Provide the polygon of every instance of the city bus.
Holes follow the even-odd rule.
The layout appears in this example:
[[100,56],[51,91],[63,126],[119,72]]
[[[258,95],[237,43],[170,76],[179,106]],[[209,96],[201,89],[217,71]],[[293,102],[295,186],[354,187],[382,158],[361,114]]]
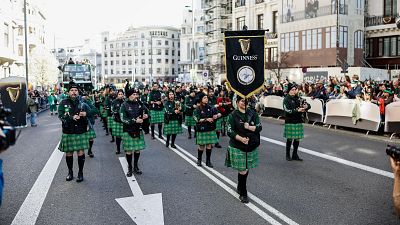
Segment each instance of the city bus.
[[62,79],[63,87],[68,89],[69,83],[72,79],[79,86],[82,91],[90,92],[92,91],[94,87],[92,79],[92,68],[90,64],[65,64],[62,71],[63,73]]

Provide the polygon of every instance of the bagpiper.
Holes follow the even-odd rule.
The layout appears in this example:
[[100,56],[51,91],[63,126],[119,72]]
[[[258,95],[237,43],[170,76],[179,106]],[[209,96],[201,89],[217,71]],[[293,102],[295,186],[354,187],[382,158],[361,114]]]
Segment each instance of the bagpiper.
[[[122,138],[124,151],[126,152],[126,159],[128,163],[128,171],[126,175],[131,178],[133,172],[139,175],[143,173],[138,166],[138,162],[140,155],[140,151],[145,149],[145,144],[144,135],[141,127],[143,120],[148,118],[147,109],[144,105],[139,102],[139,91],[133,88],[132,89],[126,88],[126,94],[127,100],[121,105],[120,112],[120,117],[123,124],[123,133]],[[132,151],[134,158],[134,166],[132,171]]]
[[168,91],[168,99],[165,103],[165,122],[163,131],[164,133],[167,137],[166,143],[166,147],[169,147],[169,143],[171,139],[171,146],[172,148],[176,148],[175,144],[175,140],[177,136],[177,134],[181,134],[183,132],[182,129],[182,114],[181,110],[182,110],[180,101],[175,101],[175,96],[173,91]]
[[[302,160],[297,153],[300,141],[304,136],[304,130],[303,123],[304,121],[303,116],[305,112],[311,108],[310,104],[303,100],[298,96],[298,91],[296,83],[288,83],[288,93],[285,97],[283,103],[284,113],[285,119],[284,132],[284,136],[287,140],[286,145],[286,160],[289,161],[294,160],[298,161],[302,161]],[[290,155],[290,150],[293,142],[293,149],[292,158]]]
[[246,110],[246,100],[237,95],[236,101],[237,109],[232,112],[228,117],[227,126],[228,135],[230,140],[226,156],[225,165],[234,169],[238,170],[238,181],[237,192],[242,203],[248,203],[249,201],[247,194],[247,188],[246,186],[249,169],[257,167],[259,163],[258,152],[258,148],[260,144],[260,132],[262,128],[258,114],[254,110],[249,107]]
[[192,137],[192,126],[194,129],[194,138],[196,138],[196,122],[193,117],[193,113],[195,109],[197,106],[195,94],[195,88],[191,88],[190,90],[190,94],[187,96],[186,96],[184,104],[185,106],[185,125],[187,126],[188,132],[188,139],[191,139]]
[[[111,134],[111,141],[109,142],[115,142],[115,138],[112,132],[113,125],[114,121],[112,115],[111,108],[113,100],[114,102],[115,96],[114,90],[110,85],[109,93],[105,100],[105,104],[107,113],[107,125],[108,129]],[[115,89],[115,86],[114,87]]]
[[218,112],[215,108],[208,104],[208,98],[206,94],[202,93],[198,94],[199,100],[199,105],[194,112],[193,116],[196,122],[196,143],[198,146],[198,158],[197,165],[202,167],[202,156],[205,149],[206,151],[206,166],[212,168],[213,166],[211,162],[211,154],[213,145],[218,142],[215,129],[216,127],[216,121],[219,117]]
[[88,156],[92,158],[94,157],[94,155],[92,149],[94,142],[95,137],[96,139],[96,134],[94,130],[95,118],[95,116],[99,114],[99,112],[97,109],[93,104],[87,93],[83,93],[82,98],[82,102],[86,104],[89,108],[90,110],[87,114],[86,116],[88,120],[89,129],[88,132],[86,132],[89,143]]
[[234,109],[231,101],[226,95],[227,95],[227,92],[225,90],[221,90],[217,99],[218,109],[222,116],[222,124],[221,122],[222,130],[222,136],[225,136],[226,132],[226,125],[228,116],[233,110]]
[[59,150],[66,153],[66,161],[68,169],[68,174],[65,181],[71,181],[73,178],[73,153],[77,151],[79,169],[78,176],[76,182],[83,182],[83,170],[85,159],[85,150],[89,148],[89,141],[86,133],[88,130],[88,123],[87,114],[90,110],[87,105],[78,99],[79,93],[78,86],[74,82],[70,82],[68,90],[68,97],[61,101],[58,109],[59,117],[62,122],[62,134],[61,141],[59,146]]
[[215,129],[217,137],[218,142],[214,144],[216,148],[221,148],[223,147],[219,144],[219,140],[222,128],[222,116],[219,111],[218,109],[217,98],[216,98],[214,90],[211,88],[209,88],[208,93],[208,103],[218,111],[219,115],[215,122],[216,124],[216,129]]
[[[147,86],[143,88],[143,92],[140,95],[140,102],[144,104],[147,109],[149,109],[148,99],[149,91]],[[146,119],[145,119],[142,125],[142,128],[145,134],[149,134],[150,128],[150,117]]]
[[112,104],[111,108],[113,121],[112,126],[112,135],[115,136],[116,148],[117,146],[116,154],[120,154],[120,150],[123,134],[123,124],[121,120],[120,113],[120,109],[122,105],[124,102],[124,91],[121,89],[117,91],[117,95],[115,100],[112,103]]
[[159,89],[158,83],[154,83],[152,87],[152,90],[149,95],[150,116],[151,132],[152,139],[155,139],[155,124],[158,124],[158,137],[163,140],[162,133],[162,124],[164,121],[164,109],[162,99],[162,94],[160,90]]

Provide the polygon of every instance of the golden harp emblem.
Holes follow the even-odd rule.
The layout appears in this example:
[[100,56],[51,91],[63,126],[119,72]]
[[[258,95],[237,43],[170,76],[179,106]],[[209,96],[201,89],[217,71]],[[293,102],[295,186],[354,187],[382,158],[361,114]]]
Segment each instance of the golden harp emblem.
[[6,90],[8,93],[12,102],[16,102],[18,100],[20,93],[20,91],[22,87],[21,86],[21,82],[19,87],[7,87]]
[[239,39],[239,44],[240,42],[241,49],[243,53],[243,54],[247,54],[250,48],[250,41],[252,40],[248,39]]

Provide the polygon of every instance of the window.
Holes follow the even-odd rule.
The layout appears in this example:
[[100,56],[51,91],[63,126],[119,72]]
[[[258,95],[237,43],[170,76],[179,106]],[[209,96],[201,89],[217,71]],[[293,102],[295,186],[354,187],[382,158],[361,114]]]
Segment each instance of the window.
[[104,50],[107,50],[107,45],[104,45]]
[[285,52],[285,41],[284,43],[285,38],[285,34],[281,34],[280,39],[280,45],[281,43],[280,47],[282,52]]
[[110,71],[110,74],[114,74],[114,72],[112,68]]
[[119,57],[120,55],[118,50],[116,53],[116,57]]
[[110,52],[110,57],[114,57],[114,52]]
[[134,47],[137,47],[138,46],[138,42],[136,40],[134,43]]
[[274,18],[272,18],[273,22],[272,27],[272,31],[273,33],[277,33],[278,21],[278,11],[273,11],[272,17]]
[[18,36],[22,36],[23,34],[23,26],[21,25],[19,26],[18,27]]
[[175,68],[172,68],[172,75],[176,74],[175,73]]
[[311,50],[312,49],[311,44],[312,37],[311,34],[311,30],[307,30],[306,33],[307,31],[307,41],[306,50]]
[[125,51],[122,51],[122,56],[126,56],[126,55]]
[[116,43],[116,48],[119,48],[119,43]]
[[320,28],[318,29],[317,30],[317,49],[322,49],[322,29]]
[[23,53],[24,49],[22,44],[19,44],[18,47],[18,56],[23,56],[24,54]]
[[175,56],[175,50],[171,50],[172,57],[173,56]]
[[400,56],[400,36],[398,36],[397,39],[397,55]]
[[167,39],[165,42],[166,47],[167,46],[169,45],[169,41]]
[[186,29],[184,28],[182,28],[182,34],[186,34]]
[[339,29],[340,33],[339,34],[339,47],[342,48],[347,48],[348,34],[348,27],[346,26],[340,26]]
[[285,34],[285,52],[288,52],[290,50],[290,46],[288,45],[290,45],[289,34]]
[[362,15],[362,14],[364,11],[364,1],[366,0],[357,0],[357,5],[356,10],[357,14]]
[[156,71],[157,74],[161,74],[161,68],[157,68]]
[[104,65],[107,66],[108,65],[108,61],[104,61]]
[[386,17],[390,17],[388,16],[392,17],[396,15],[397,13],[397,0],[384,0],[384,16]]
[[142,49],[141,51],[141,55],[144,56],[145,54],[145,50]]
[[135,56],[138,56],[138,50],[135,50],[134,53]]
[[294,51],[299,51],[299,32],[295,32],[294,35]]
[[331,48],[336,48],[337,44],[337,29],[335,26],[330,28],[331,32]]
[[245,17],[240,17],[236,19],[236,30],[242,30],[244,25],[245,25]]
[[289,34],[289,51],[294,51],[294,33],[292,32],[290,33]]
[[384,38],[383,45],[383,49],[384,47],[383,52],[383,56],[389,56],[390,48],[390,38]]
[[132,52],[130,51],[128,51],[128,56],[132,56]]
[[169,49],[165,49],[165,55],[169,55]]
[[259,14],[258,16],[257,14],[257,28],[258,30],[262,30],[263,28],[263,19],[264,15],[263,14]]
[[132,65],[132,60],[128,60],[128,65]]
[[142,63],[144,66],[145,62],[145,59],[142,59],[141,61],[141,65]]
[[114,61],[116,62],[116,65],[119,65],[119,60]]
[[165,59],[165,63],[169,63],[169,59]]
[[128,41],[128,47],[131,47],[132,46],[130,41],[129,43]]
[[197,26],[197,32],[199,33],[203,33],[204,31],[204,26]]
[[160,46],[161,46],[162,42],[161,44],[161,40],[157,40],[157,45]]
[[122,60],[122,65],[126,65],[126,60]]
[[152,64],[153,60],[152,59],[148,59],[148,63],[151,64]]
[[379,57],[383,56],[383,38],[379,38],[379,47],[378,45],[379,49],[378,56],[381,56]]
[[110,65],[114,65],[114,61],[112,59],[110,62]]
[[390,52],[390,56],[396,56],[397,54],[397,37],[391,37],[390,39],[391,45],[390,50],[391,48]]
[[162,54],[162,50],[161,49],[157,49],[157,53],[156,51],[157,55],[161,55]]
[[175,64],[175,59],[172,59],[172,64]]
[[141,69],[141,74],[144,75],[145,75],[145,68],[141,68],[140,71]]
[[157,63],[161,63],[162,60],[161,59],[157,59]]
[[125,46],[125,43],[122,43],[122,48],[126,47]]
[[167,68],[165,68],[165,75],[169,75],[169,69]]
[[311,36],[312,40],[312,46],[311,46],[313,50],[316,49],[317,49],[317,29],[312,29],[312,38]]
[[356,31],[354,35],[355,47],[355,48],[362,49],[364,48],[364,38],[363,31],[359,30],[360,31]]
[[5,23],[4,24],[4,47],[8,47],[9,45],[9,25]]
[[306,31],[302,31],[302,50],[306,50]]

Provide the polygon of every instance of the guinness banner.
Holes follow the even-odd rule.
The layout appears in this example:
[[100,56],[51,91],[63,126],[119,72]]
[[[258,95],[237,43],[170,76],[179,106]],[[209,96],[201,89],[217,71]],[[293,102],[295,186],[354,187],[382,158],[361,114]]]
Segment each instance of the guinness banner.
[[8,117],[8,122],[12,125],[18,127],[22,127],[26,126],[27,101],[27,92],[26,81],[24,77],[9,77],[0,79],[0,98],[4,108],[11,109],[11,116]]
[[244,98],[248,98],[263,87],[265,80],[264,76],[265,60],[265,30],[245,30],[243,31],[225,31],[225,51],[227,75],[227,84],[235,93]]

